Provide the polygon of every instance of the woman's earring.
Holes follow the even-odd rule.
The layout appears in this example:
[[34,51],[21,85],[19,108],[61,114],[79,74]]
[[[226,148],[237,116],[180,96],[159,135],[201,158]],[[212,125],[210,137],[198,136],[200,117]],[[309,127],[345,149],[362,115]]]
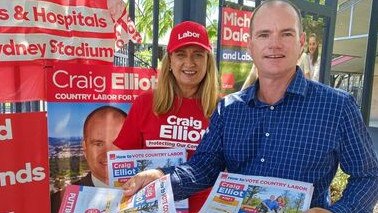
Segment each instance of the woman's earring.
[[172,72],[172,68],[169,68],[169,72]]

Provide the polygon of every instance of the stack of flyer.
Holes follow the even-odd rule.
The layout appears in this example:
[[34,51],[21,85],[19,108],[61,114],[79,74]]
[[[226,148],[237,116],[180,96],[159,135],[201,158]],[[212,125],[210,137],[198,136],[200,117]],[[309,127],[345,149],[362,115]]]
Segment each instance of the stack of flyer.
[[118,189],[71,185],[67,186],[65,192],[59,212],[60,213],[100,213],[104,212],[109,213],[154,212],[162,212],[166,213],[171,212],[175,212],[175,208],[170,179],[169,175],[165,175],[159,179],[147,185],[133,196],[131,197],[127,197],[123,195],[123,190]]
[[278,178],[255,176],[249,176],[237,174],[221,172],[218,177],[207,200],[201,210],[201,212],[210,212],[214,213],[218,212],[227,213],[244,213],[289,212],[303,212],[309,209],[313,192],[313,185],[310,183]]
[[[109,186],[114,187],[119,187],[123,185],[127,180],[135,175],[140,172],[150,169],[160,168],[164,168],[172,166],[176,166],[185,162],[186,162],[187,157],[185,148],[177,148],[173,149],[150,149],[130,150],[126,150],[108,151],[108,168]],[[186,200],[176,201],[175,204],[177,213],[187,213],[189,208],[188,199],[184,199]]]

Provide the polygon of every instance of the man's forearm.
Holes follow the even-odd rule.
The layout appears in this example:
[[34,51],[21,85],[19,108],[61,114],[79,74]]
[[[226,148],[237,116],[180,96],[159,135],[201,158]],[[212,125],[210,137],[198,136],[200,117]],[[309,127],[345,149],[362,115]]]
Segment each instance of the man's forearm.
[[210,162],[208,162],[201,165],[206,165],[195,169],[190,163],[186,163],[176,167],[165,168],[161,170],[166,174],[171,174],[171,182],[175,200],[180,200],[185,199],[197,192],[207,188],[213,186],[222,168],[220,167],[210,165],[217,165]]

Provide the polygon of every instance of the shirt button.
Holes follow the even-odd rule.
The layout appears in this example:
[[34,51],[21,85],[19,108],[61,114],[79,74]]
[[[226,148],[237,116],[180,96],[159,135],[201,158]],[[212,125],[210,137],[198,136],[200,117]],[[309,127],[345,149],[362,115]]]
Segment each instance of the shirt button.
[[276,108],[274,106],[270,106],[270,110],[274,110]]
[[266,159],[262,158],[259,160],[263,163],[265,160]]
[[265,136],[268,137],[271,135],[269,133],[265,133]]

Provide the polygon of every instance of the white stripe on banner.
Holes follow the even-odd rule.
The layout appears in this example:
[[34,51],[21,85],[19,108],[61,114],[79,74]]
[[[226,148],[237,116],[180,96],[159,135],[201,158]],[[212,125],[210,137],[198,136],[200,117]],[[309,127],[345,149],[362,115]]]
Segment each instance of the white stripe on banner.
[[136,30],[134,23],[130,20],[127,14],[125,4],[122,0],[110,0],[103,2],[97,3],[92,0],[76,1],[71,1],[68,6],[66,1],[56,0],[47,1],[37,0],[16,0],[12,1],[0,1],[0,56],[3,61],[26,61],[44,59],[64,60],[79,59],[98,61],[113,62],[114,51],[116,51],[128,43],[129,39],[135,42],[141,43],[141,36]]
[[114,53],[113,51],[114,39],[88,38],[84,39],[73,37],[64,37],[42,34],[14,34],[11,39],[9,35],[0,34],[0,57],[2,60],[13,61],[24,61],[36,59],[57,59],[61,60],[80,59],[84,59],[103,60],[112,62]]

